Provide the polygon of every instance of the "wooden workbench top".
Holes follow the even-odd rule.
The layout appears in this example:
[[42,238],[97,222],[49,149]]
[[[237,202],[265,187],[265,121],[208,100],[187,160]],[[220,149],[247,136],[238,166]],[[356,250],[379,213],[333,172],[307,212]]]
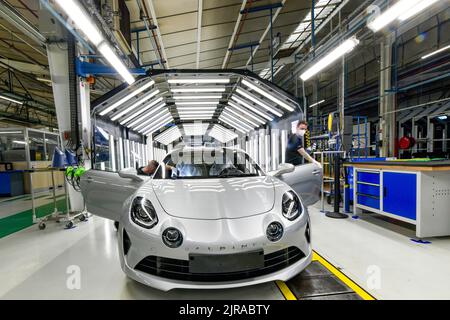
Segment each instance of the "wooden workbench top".
[[350,166],[359,168],[376,169],[396,170],[403,171],[450,171],[450,161],[446,160],[447,161],[392,161],[388,161],[348,162],[344,163],[344,166]]

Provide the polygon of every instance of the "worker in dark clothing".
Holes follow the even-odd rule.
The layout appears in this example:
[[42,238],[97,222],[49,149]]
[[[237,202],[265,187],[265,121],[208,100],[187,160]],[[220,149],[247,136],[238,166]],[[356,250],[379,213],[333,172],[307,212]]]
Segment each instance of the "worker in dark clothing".
[[296,133],[291,135],[288,140],[285,155],[286,163],[290,163],[296,166],[303,164],[303,159],[306,159],[308,162],[318,164],[316,165],[321,166],[321,164],[310,156],[306,151],[304,147],[304,136],[308,127],[307,121],[302,120],[298,122],[296,129]]

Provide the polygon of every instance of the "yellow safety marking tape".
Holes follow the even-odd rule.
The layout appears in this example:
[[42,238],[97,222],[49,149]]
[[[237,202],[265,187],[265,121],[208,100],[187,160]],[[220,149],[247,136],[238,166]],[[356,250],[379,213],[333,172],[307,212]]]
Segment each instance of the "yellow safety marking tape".
[[362,298],[365,300],[376,300],[373,296],[368,293],[352,280],[335,267],[324,258],[314,251],[312,261],[317,261],[319,262],[339,279],[349,287]]
[[296,296],[295,296],[286,284],[285,282],[277,280],[275,282],[281,292],[286,300],[297,300]]

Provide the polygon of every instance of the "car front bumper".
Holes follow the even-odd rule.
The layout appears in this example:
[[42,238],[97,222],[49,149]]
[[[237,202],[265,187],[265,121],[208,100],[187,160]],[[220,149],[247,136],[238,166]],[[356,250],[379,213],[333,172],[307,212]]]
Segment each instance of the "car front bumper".
[[[123,271],[131,278],[146,285],[165,291],[177,288],[188,289],[221,289],[247,286],[277,280],[287,281],[298,274],[308,266],[312,258],[312,249],[306,235],[311,223],[306,211],[296,222],[288,222],[277,215],[271,213],[238,219],[208,220],[176,219],[167,220],[159,226],[159,230],[148,231],[137,226],[128,220],[122,222],[119,231],[119,254]],[[160,275],[158,270],[151,273],[140,271],[138,266],[145,259],[149,257],[160,257],[164,259],[185,262],[188,266],[191,254],[202,255],[215,255],[247,253],[257,250],[263,251],[265,255],[275,254],[289,248],[295,248],[301,255],[298,260],[286,264],[272,272],[257,276],[252,275],[261,273],[251,273],[246,277],[228,281],[226,277],[217,281],[195,281],[187,272],[185,281],[181,275],[175,278]],[[163,230],[169,226],[178,228],[182,233],[184,240],[182,245],[177,249],[169,248],[162,242],[161,235]],[[283,238],[276,242],[270,242],[265,235],[265,229],[271,221],[277,221],[283,224],[284,230]],[[124,250],[124,230],[131,243],[129,250]]]

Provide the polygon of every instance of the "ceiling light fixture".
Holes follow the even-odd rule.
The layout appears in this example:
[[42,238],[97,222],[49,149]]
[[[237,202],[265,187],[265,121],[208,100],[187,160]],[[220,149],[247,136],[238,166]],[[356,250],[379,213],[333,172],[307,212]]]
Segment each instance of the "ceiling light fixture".
[[184,93],[191,92],[189,93],[196,92],[202,93],[219,92],[224,92],[227,90],[223,87],[207,87],[209,88],[201,87],[184,87],[180,88],[171,88],[170,90],[175,93]]
[[163,119],[159,122],[156,124],[151,128],[144,132],[143,131],[143,135],[149,135],[165,126],[166,125],[172,122],[173,122],[173,118],[170,116]]
[[[167,105],[163,102],[162,102],[154,108],[149,111],[148,112],[145,116],[147,117],[145,117],[142,116],[137,118],[133,115],[133,118],[134,120],[128,124],[127,123],[127,127],[133,127],[140,123],[141,123],[146,120],[148,116],[150,116],[160,110],[166,106]],[[132,119],[125,119],[124,122],[125,123]]]
[[158,118],[155,122],[148,125],[138,130],[139,133],[144,133],[148,131],[156,128],[171,121],[173,121],[173,117],[169,114],[167,114],[163,116]]
[[163,109],[163,110],[147,119],[143,122],[131,128],[134,130],[139,130],[147,125],[153,121],[161,117],[162,116],[170,114],[168,110],[167,109]]
[[214,83],[221,83],[221,84],[230,82],[230,79],[228,78],[221,78],[201,79],[197,79],[193,78],[195,79],[170,79],[169,78],[168,83],[173,84],[194,84],[199,83],[197,84]]
[[253,106],[245,102],[245,101],[234,95],[231,98],[236,102],[245,107],[255,112],[256,113],[269,121],[272,121],[273,119],[274,118],[262,112]]
[[204,99],[214,99],[212,100],[221,99],[222,97],[222,95],[184,95],[185,96],[181,95],[177,96],[174,96],[172,97],[176,100],[187,100]]
[[109,63],[129,85],[133,84],[135,80],[125,65],[105,40],[101,33],[90,17],[78,2],[73,0],[55,0],[58,4],[65,12],[75,24],[96,47]]
[[227,118],[223,116],[222,116],[218,118],[220,119],[218,120],[222,121],[230,126],[234,128],[238,131],[245,134],[248,130],[246,130],[238,125],[234,123],[234,122]]
[[176,102],[176,105],[184,106],[185,105],[207,105],[212,106],[210,105],[215,105],[219,104],[219,101],[178,101],[180,102]]
[[236,116],[240,119],[246,120],[245,121],[255,127],[258,127],[259,125],[260,124],[255,123],[247,118],[246,117],[242,117],[242,115],[241,115],[232,109],[228,107],[226,108],[225,109],[225,110],[231,113]]
[[20,101],[3,95],[0,95],[0,99],[6,100],[10,102],[12,102],[16,104],[23,105],[23,102]]
[[128,94],[115,103],[105,109],[99,113],[102,116],[108,113],[118,107],[132,98],[155,84],[156,83],[152,80],[151,80],[137,89]]
[[244,79],[242,82],[244,85],[248,87],[262,95],[279,105],[289,111],[294,111],[294,108],[285,102],[274,96],[265,91],[249,81],[248,81]]
[[279,117],[280,117],[284,114],[283,113],[273,108],[262,101],[256,97],[244,90],[240,88],[237,88],[236,91],[237,93],[246,98],[257,104],[270,112],[275,115]]
[[[155,105],[159,103],[163,100],[163,97],[159,97],[159,98],[146,105],[142,108],[132,114],[126,118],[119,122],[122,126],[131,120],[134,119],[146,111],[151,108]],[[162,103],[150,111],[148,115],[153,113],[165,106],[165,103]],[[138,122],[141,119],[137,119]]]
[[359,44],[359,40],[353,37],[346,40],[341,44],[315,63],[309,68],[301,74],[300,78],[304,81],[306,81],[326,68],[341,57],[350,52]]
[[236,117],[229,112],[225,110],[222,113],[222,115],[234,121],[242,127],[251,130],[255,128],[246,123],[240,119]]
[[144,102],[147,101],[159,93],[159,90],[157,89],[139,98],[135,103],[121,111],[111,117],[111,120],[114,121],[118,119],[124,115],[128,113],[136,108]]
[[309,108],[311,108],[319,105],[323,103],[324,101],[325,103],[325,100],[321,100],[321,101],[315,103],[309,106]]
[[262,119],[252,114],[246,110],[235,103],[235,102],[230,101],[229,100],[228,105],[252,118],[261,124],[265,124],[267,122]]
[[203,106],[199,107],[177,107],[177,110],[180,111],[202,111],[215,110],[218,108],[215,106]]
[[[373,32],[377,32],[398,18],[402,15],[405,14],[419,3],[422,0],[400,0],[394,4],[369,23],[368,26]],[[428,2],[429,0],[425,0]]]
[[423,60],[438,54],[442,52],[450,49],[450,45],[449,45],[447,46],[446,46],[435,51],[425,55],[420,58]]
[[125,81],[130,85],[134,83],[135,79],[134,78],[125,65],[109,45],[105,42],[103,42],[97,47],[100,52],[106,59],[112,67],[116,69],[116,70]]

